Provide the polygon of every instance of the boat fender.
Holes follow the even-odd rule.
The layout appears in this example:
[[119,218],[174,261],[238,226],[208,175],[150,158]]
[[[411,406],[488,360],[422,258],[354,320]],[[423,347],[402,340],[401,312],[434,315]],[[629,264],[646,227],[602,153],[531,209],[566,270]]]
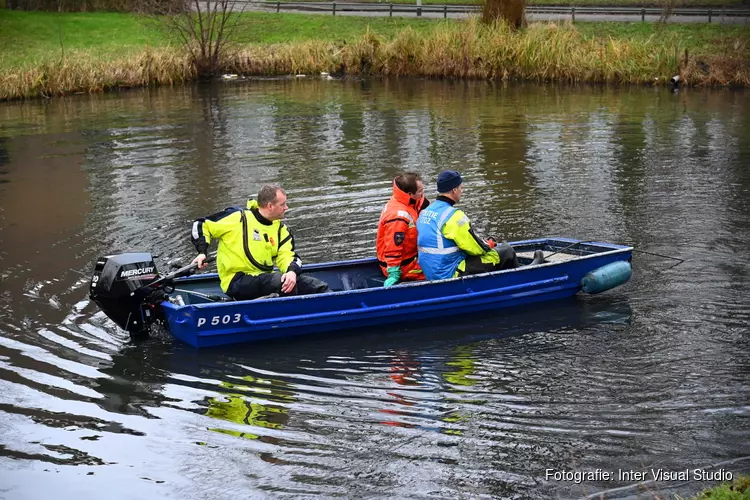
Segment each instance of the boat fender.
[[632,277],[632,266],[630,262],[622,261],[618,261],[606,265],[590,272],[582,278],[581,283],[583,291],[590,294],[597,294],[616,287],[625,283]]

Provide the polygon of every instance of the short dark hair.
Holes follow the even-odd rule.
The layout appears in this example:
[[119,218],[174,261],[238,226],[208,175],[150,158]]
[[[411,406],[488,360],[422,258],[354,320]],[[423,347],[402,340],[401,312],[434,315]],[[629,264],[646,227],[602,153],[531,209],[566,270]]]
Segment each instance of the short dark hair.
[[257,200],[259,207],[264,207],[270,203],[275,203],[279,192],[285,193],[283,189],[275,185],[264,185],[259,189]]
[[408,194],[416,194],[418,190],[418,181],[422,180],[419,174],[414,172],[406,172],[396,177],[395,182],[397,187],[403,191]]

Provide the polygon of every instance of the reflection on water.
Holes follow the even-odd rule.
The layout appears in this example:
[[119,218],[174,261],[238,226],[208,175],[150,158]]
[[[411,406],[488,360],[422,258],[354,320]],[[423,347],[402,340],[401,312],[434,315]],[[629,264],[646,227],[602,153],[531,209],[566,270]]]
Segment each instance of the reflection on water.
[[[626,484],[593,480],[580,485],[544,481],[545,470],[687,469],[744,457],[750,447],[748,264],[741,259],[750,243],[750,100],[746,92],[587,87],[508,86],[474,82],[270,80],[74,97],[0,105],[0,436],[1,487],[11,498],[90,497],[107,490],[112,498],[346,497],[420,498],[575,497]],[[605,294],[513,311],[455,318],[450,324],[407,316],[399,327],[200,351],[181,344],[162,331],[143,343],[131,343],[87,299],[88,277],[96,257],[112,252],[140,250],[155,253],[158,266],[175,257],[192,257],[187,228],[192,219],[242,201],[267,181],[286,187],[291,208],[287,219],[307,263],[373,255],[376,223],[394,175],[404,167],[423,173],[430,198],[440,169],[458,168],[466,180],[463,206],[482,233],[510,240],[553,234],[630,243],[640,250],[686,259],[679,267],[654,255],[637,254],[632,282]],[[661,492],[690,493],[702,485],[657,484]],[[726,467],[748,471],[750,460],[739,460]]]
[[[243,385],[227,382],[221,382],[221,386],[231,391],[222,398],[210,398],[207,416],[245,426],[260,427],[271,429],[282,429],[287,420],[289,411],[286,407],[272,404],[266,401],[275,398],[279,398],[285,403],[294,402],[294,393],[284,381],[278,381],[271,379],[259,378],[248,375],[241,378],[249,384]],[[237,436],[258,439],[259,436],[240,431],[225,429],[211,429],[213,430]],[[250,396],[261,397],[265,400],[265,404],[244,398],[243,393],[247,393]]]

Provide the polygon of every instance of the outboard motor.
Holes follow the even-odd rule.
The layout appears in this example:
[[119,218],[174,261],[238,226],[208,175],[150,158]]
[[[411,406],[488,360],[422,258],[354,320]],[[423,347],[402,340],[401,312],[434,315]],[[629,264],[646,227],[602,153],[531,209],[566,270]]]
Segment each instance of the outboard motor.
[[90,297],[103,311],[111,319],[119,326],[127,331],[133,336],[148,334],[151,324],[158,320],[162,310],[156,306],[166,297],[162,287],[149,287],[148,285],[156,281],[159,277],[152,255],[148,253],[124,253],[100,258],[96,263],[90,286]]

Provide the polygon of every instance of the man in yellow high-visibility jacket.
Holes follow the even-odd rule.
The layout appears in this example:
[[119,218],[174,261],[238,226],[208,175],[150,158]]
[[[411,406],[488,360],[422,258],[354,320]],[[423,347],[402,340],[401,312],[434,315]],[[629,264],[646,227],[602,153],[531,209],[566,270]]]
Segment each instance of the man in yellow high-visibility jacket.
[[[328,292],[328,287],[325,282],[307,275],[300,275],[302,263],[294,248],[294,239],[286,225],[281,220],[288,208],[286,192],[278,186],[266,185],[260,189],[257,200],[249,200],[246,209],[229,209],[195,221],[192,228],[192,241],[199,253],[193,261],[199,269],[204,267],[208,247],[212,239],[218,239],[217,267],[222,289],[227,295],[237,300],[248,300],[276,293],[285,295],[319,293]],[[274,264],[278,267],[279,272],[274,271]]]

